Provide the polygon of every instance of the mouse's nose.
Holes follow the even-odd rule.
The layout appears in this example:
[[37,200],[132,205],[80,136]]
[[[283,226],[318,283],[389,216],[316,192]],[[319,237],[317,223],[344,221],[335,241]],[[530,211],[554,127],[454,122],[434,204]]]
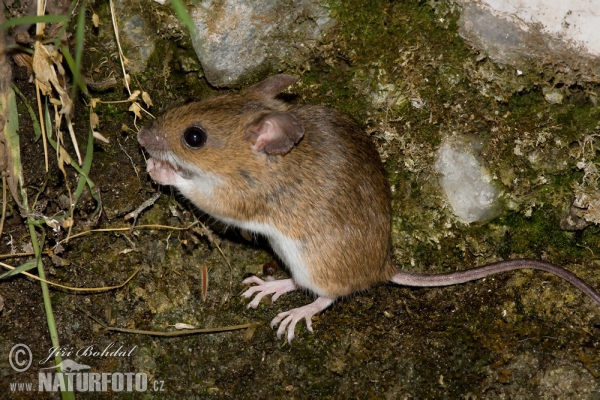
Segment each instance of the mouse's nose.
[[170,148],[166,139],[165,135],[161,133],[152,127],[148,128],[143,128],[139,131],[137,135],[137,139],[140,145],[149,151],[170,151]]
[[137,135],[137,139],[139,143],[142,147],[146,147],[147,143],[146,138],[148,135],[148,131],[146,128],[142,128],[138,133]]

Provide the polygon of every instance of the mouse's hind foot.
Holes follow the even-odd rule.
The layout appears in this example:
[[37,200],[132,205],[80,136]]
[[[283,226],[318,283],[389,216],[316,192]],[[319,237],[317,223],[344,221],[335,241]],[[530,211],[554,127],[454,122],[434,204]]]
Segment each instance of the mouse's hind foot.
[[313,303],[278,314],[272,321],[270,325],[272,329],[276,325],[280,324],[276,334],[279,339],[287,330],[287,338],[289,344],[295,338],[295,326],[303,317],[306,321],[307,329],[313,333],[311,317],[322,311],[331,305],[334,301],[333,299],[322,297],[318,297]]

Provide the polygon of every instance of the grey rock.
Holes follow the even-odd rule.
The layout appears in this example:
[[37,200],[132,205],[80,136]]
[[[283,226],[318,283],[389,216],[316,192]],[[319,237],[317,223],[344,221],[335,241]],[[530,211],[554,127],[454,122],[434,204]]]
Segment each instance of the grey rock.
[[[579,52],[577,46],[545,32],[542,25],[538,23],[504,19],[499,16],[492,10],[484,5],[466,0],[461,0],[462,10],[458,22],[459,34],[474,47],[486,54],[493,60],[519,69],[527,66],[527,62],[532,59],[543,60],[550,60],[557,66],[557,70],[561,75],[561,82],[568,86],[576,83],[600,81],[600,57],[596,57],[584,52]],[[559,95],[553,93],[545,97],[551,103],[559,103],[563,100]]]
[[235,86],[256,75],[267,72],[273,72],[287,65],[301,65],[309,58],[311,47],[317,44],[324,32],[335,24],[335,20],[329,17],[329,11],[316,0],[224,0],[220,1],[206,0],[190,12],[198,31],[193,40],[194,48],[201,62],[207,80],[214,86]]
[[[148,60],[155,49],[155,43],[158,37],[155,33],[155,29],[148,25],[139,14],[139,10],[141,6],[140,0],[116,0],[114,5],[118,23],[121,45],[128,60],[128,72],[136,74],[145,70]],[[112,28],[105,32],[112,35]]]
[[476,47],[485,50],[491,58],[504,63],[510,64],[518,59],[522,56],[528,56],[532,55],[532,51],[527,47],[526,34],[517,26],[512,22],[498,17],[488,9],[473,3],[465,3],[459,19],[459,32],[461,36],[472,43]]

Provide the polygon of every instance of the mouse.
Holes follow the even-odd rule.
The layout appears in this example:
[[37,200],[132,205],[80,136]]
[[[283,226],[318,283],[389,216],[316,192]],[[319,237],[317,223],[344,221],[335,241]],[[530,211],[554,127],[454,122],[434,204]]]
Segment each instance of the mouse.
[[374,144],[363,129],[348,115],[324,106],[287,103],[277,97],[299,78],[279,73],[239,92],[218,95],[172,108],[138,132],[138,141],[151,157],[147,159],[147,171],[156,184],[173,186],[199,209],[224,223],[265,237],[276,255],[288,269],[291,278],[267,281],[253,275],[241,283],[251,285],[241,296],[252,299],[247,306],[255,309],[264,297],[270,295],[272,301],[293,290],[304,290],[317,297],[313,302],[278,314],[271,322],[271,328],[278,326],[277,337],[287,335],[288,342],[294,340],[296,324],[304,318],[308,330],[312,333],[312,317],[342,298],[384,282],[413,287],[436,287],[460,284],[500,273],[526,268],[539,270],[556,275],[574,285],[600,306],[600,294],[568,270],[547,262],[530,259],[506,260],[462,271],[436,274],[417,273],[399,269],[391,257],[391,193],[382,162]]

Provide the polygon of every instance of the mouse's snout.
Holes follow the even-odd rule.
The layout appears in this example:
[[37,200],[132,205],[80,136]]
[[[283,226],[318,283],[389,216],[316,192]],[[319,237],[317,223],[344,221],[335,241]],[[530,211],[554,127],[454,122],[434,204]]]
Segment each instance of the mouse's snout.
[[146,131],[147,132],[146,128],[142,128],[137,134],[137,139],[139,143],[142,147],[146,147],[146,142],[144,139],[147,135]]
[[146,149],[150,151],[152,150],[169,151],[170,148],[166,139],[165,135],[158,133],[154,129],[150,128],[142,128],[137,135],[137,139],[140,145]]
[[137,132],[137,139],[139,143],[141,146],[146,148],[150,144],[150,140],[149,139],[152,135],[152,129],[148,128],[143,128]]

